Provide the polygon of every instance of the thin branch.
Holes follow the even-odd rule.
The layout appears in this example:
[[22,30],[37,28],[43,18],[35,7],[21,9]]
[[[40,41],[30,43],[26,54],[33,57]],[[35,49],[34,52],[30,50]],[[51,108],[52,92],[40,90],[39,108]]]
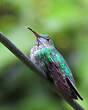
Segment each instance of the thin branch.
[[0,42],[6,47],[16,56],[27,66],[33,70],[31,71],[37,72],[39,75],[39,72],[42,77],[41,73],[42,73],[44,77],[44,73],[36,67],[37,66],[33,64],[30,60],[27,55],[26,55],[21,51],[9,40],[0,32]]
[[[16,56],[27,66],[33,71],[37,73],[39,73],[37,74],[43,77],[43,79],[45,79],[50,83],[47,79],[44,73],[43,74],[43,70],[42,72],[39,68],[35,67],[37,66],[33,64],[28,57],[29,56],[27,56],[22,52],[9,40],[0,32],[0,42],[6,47]],[[74,100],[71,102],[67,100],[68,103],[76,110],[84,110],[81,105],[80,105]],[[55,87],[54,86],[54,88],[55,88]]]
[[85,110],[81,105],[76,102],[76,100],[72,100],[74,101],[69,103],[75,110]]

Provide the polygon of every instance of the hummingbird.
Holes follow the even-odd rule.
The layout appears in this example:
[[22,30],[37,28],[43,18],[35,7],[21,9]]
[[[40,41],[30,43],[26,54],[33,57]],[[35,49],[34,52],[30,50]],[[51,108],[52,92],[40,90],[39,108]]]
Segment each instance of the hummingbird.
[[45,78],[50,81],[50,82],[54,84],[54,85],[57,89],[59,92],[65,99],[70,101],[74,99],[75,100],[77,100],[79,97],[82,101],[83,99],[76,87],[75,84],[72,73],[68,65],[63,57],[59,51],[55,48],[54,43],[50,36],[45,34],[39,34],[32,29],[33,28],[27,27],[29,30],[33,32],[33,33],[36,37],[36,42],[33,48],[31,49],[30,54],[30,59],[33,63],[34,64],[41,70]]

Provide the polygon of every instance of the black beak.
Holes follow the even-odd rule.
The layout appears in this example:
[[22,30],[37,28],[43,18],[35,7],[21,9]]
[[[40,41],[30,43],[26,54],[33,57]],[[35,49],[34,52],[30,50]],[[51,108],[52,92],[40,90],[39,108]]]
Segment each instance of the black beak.
[[29,27],[25,27],[28,29],[32,31],[37,38],[40,38],[40,35],[31,28]]

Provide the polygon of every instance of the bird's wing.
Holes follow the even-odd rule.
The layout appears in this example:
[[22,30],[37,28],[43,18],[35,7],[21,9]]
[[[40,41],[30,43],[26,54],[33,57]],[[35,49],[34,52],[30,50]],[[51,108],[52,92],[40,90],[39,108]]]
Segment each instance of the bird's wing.
[[65,96],[63,97],[67,97],[77,99],[78,96],[82,101],[83,99],[75,86],[75,85],[71,79],[69,77],[62,73],[62,70],[60,64],[56,58],[56,60],[52,59],[56,56],[53,56],[51,51],[49,52],[43,53],[42,56],[43,60],[45,63],[46,69],[47,67],[48,73],[47,71],[48,77],[49,75],[51,79],[52,78],[54,83],[59,90],[61,92],[63,92],[61,93]]

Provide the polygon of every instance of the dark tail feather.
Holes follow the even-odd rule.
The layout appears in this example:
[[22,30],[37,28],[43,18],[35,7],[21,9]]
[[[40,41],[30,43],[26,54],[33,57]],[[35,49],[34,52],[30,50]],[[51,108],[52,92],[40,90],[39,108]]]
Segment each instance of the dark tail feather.
[[73,83],[68,76],[66,76],[66,80],[71,89],[72,89],[73,93],[75,93],[82,101],[83,99],[79,92]]

